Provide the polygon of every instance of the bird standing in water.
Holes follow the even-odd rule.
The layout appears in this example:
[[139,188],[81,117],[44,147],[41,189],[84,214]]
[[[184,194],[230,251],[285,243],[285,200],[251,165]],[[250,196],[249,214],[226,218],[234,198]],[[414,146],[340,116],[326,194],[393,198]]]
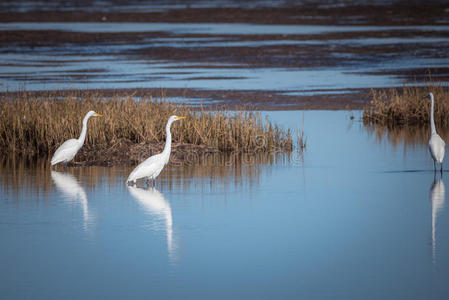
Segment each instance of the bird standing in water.
[[434,115],[434,96],[430,92],[426,98],[430,98],[431,102],[430,117],[431,132],[431,136],[429,140],[429,148],[430,154],[434,162],[434,171],[436,171],[436,163],[440,163],[440,173],[442,174],[443,168],[442,170],[442,165],[444,157],[445,151],[445,143],[443,139],[438,135],[435,128]]
[[152,156],[148,158],[137,166],[130,174],[127,180],[127,183],[132,185],[136,183],[136,180],[144,178],[148,180],[152,180],[154,186],[154,179],[159,175],[163,168],[169,161],[171,150],[171,135],[170,128],[172,123],[178,120],[186,118],[186,117],[171,116],[168,121],[166,127],[166,141],[165,146],[163,152]]
[[51,160],[51,164],[52,166],[59,163],[64,162],[66,163],[70,161],[74,158],[76,154],[83,145],[85,140],[87,129],[87,123],[89,118],[93,116],[98,117],[103,117],[94,111],[89,111],[85,116],[83,120],[83,124],[82,131],[78,139],[70,139],[64,142],[55,152]]

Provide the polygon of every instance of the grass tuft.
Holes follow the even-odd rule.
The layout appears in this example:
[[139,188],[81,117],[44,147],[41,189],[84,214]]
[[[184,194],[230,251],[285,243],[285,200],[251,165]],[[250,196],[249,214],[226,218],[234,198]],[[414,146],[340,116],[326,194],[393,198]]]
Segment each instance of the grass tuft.
[[[50,94],[41,95],[24,92],[17,94],[0,96],[0,152],[28,154],[40,156],[51,155],[61,143],[70,138],[78,138],[81,131],[83,117],[90,110],[94,110],[104,116],[104,118],[90,118],[88,125],[88,130],[85,145],[89,149],[110,149],[125,144],[152,143],[160,143],[165,141],[165,125],[170,115],[187,116],[187,119],[175,123],[172,127],[173,142],[208,146],[223,152],[239,151],[248,152],[291,151],[293,147],[292,134],[289,130],[285,130],[261,117],[260,113],[247,111],[209,110],[204,109],[194,110],[184,106],[153,100],[151,96],[137,101],[132,96],[124,97],[115,96],[107,99],[94,92],[86,91],[74,91],[69,95],[62,97]],[[299,133],[302,145],[303,133]]]
[[435,103],[435,123],[439,126],[449,127],[449,88],[434,84],[430,81],[427,87],[414,87],[392,88],[388,90],[371,90],[371,101],[365,108],[363,114],[363,120],[365,124],[378,124],[391,126],[404,125],[429,124],[430,118],[430,99],[422,99],[430,92],[434,93]]

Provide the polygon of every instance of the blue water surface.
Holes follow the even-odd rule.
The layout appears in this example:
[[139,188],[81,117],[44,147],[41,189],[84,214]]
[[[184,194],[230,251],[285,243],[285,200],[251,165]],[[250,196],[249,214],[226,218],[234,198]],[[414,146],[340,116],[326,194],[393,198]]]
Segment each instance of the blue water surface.
[[[449,295],[449,213],[445,206],[445,186],[449,186],[449,173],[435,175],[425,141],[412,144],[392,142],[389,138],[380,139],[359,122],[360,112],[330,111],[263,112],[271,120],[293,129],[304,128],[307,146],[303,156],[295,152],[290,158],[276,159],[255,165],[251,163],[203,166],[198,165],[168,166],[161,174],[155,188],[127,187],[124,182],[132,167],[101,168],[97,167],[50,170],[44,163],[29,166],[25,163],[5,164],[1,171],[0,210],[0,294],[3,299],[332,299],[447,299]],[[354,113],[355,121],[349,118]]]

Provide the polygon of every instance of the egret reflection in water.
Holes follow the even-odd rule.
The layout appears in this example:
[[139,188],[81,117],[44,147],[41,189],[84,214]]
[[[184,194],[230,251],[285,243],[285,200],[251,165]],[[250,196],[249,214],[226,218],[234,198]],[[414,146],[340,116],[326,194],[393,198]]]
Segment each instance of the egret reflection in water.
[[432,214],[432,251],[433,259],[435,259],[436,239],[436,226],[437,216],[444,206],[445,198],[445,188],[442,178],[438,179],[434,179],[434,180],[431,186],[430,193],[430,198]]
[[[175,260],[175,246],[173,240],[173,224],[171,208],[169,203],[164,197],[162,193],[155,188],[150,188],[146,189],[135,186],[127,186],[130,193],[141,205],[147,214],[162,219],[165,223],[165,227],[167,240],[167,247],[168,253],[170,260]],[[157,230],[159,229],[158,226],[151,228]]]
[[64,198],[68,200],[72,203],[78,203],[82,206],[83,215],[84,229],[87,229],[88,225],[89,217],[88,200],[85,191],[72,174],[68,173],[57,172],[52,170],[51,173],[51,177],[58,190],[66,197]]

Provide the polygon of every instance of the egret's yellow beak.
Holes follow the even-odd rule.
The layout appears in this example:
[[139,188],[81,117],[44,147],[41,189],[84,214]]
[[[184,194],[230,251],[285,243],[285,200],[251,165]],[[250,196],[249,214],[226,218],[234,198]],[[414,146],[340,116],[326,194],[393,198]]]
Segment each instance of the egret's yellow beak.
[[103,115],[97,113],[96,112],[94,116],[101,117],[103,117]]
[[187,117],[184,116],[180,116],[182,117],[177,117],[178,121],[180,119],[185,119]]

